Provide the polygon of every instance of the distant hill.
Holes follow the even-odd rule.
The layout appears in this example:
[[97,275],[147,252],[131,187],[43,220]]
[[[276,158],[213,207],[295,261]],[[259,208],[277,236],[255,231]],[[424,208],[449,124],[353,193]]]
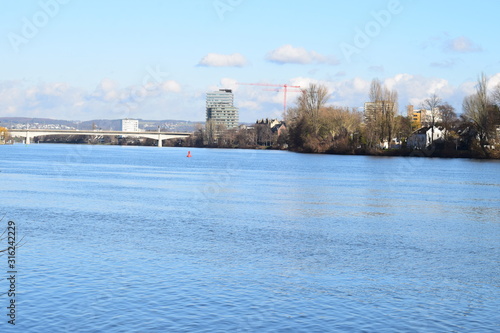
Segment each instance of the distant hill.
[[[45,118],[11,117],[0,117],[0,126],[11,128],[23,129],[28,124],[30,128],[51,129],[71,129],[88,130],[92,129],[113,130],[121,130],[121,119],[115,119],[111,120],[107,119],[100,119],[85,121],[73,121]],[[139,119],[139,128],[146,130],[156,130],[159,126],[166,131],[189,132],[195,131],[198,126],[204,126],[204,122],[197,122],[177,120],[145,120]]]
[[39,118],[17,117],[0,117],[0,123],[3,125],[1,126],[10,128],[10,125],[19,124],[27,125],[27,123],[32,124],[57,124],[67,126],[74,126],[75,122],[73,121],[62,120],[58,120],[47,118]]
[[81,122],[78,125],[78,129],[85,130],[90,130],[96,128],[96,129],[109,130],[121,130],[121,119],[110,120],[102,119],[96,119],[98,120],[93,120]]

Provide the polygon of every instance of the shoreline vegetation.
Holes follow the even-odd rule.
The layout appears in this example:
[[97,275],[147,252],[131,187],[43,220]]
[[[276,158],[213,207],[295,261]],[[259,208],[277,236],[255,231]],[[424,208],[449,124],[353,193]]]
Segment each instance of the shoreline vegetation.
[[[342,142],[343,144],[332,145],[329,149],[317,150],[305,145],[296,147],[290,146],[287,139],[288,133],[279,135],[271,133],[266,142],[260,142],[256,135],[250,135],[250,140],[241,145],[237,140],[231,140],[230,137],[237,137],[243,133],[247,135],[259,131],[254,129],[240,129],[226,132],[210,145],[202,139],[206,131],[201,127],[190,137],[186,139],[164,140],[163,147],[223,149],[274,150],[280,150],[306,154],[321,154],[363,156],[396,157],[418,157],[451,158],[492,159],[500,159],[500,147],[496,149],[486,148],[487,155],[480,146],[477,139],[473,138],[464,146],[462,142],[457,146],[457,141],[444,142],[440,141],[424,148],[409,148],[406,142],[402,140],[402,147],[394,148],[385,148],[375,147],[369,148],[365,146],[357,145],[363,138],[352,139]],[[157,146],[156,140],[150,139],[106,137],[97,139],[91,136],[74,135],[70,136],[55,136],[35,137],[32,144],[39,143],[64,144],[118,145],[123,146]]]
[[406,107],[407,115],[403,116],[398,113],[398,91],[388,89],[379,79],[372,80],[367,102],[362,113],[354,108],[330,106],[325,105],[329,95],[326,86],[310,84],[297,99],[294,106],[287,109],[282,121],[268,119],[259,121],[253,126],[227,130],[222,126],[208,122],[204,128],[200,128],[189,138],[178,145],[189,147],[240,148],[254,148],[279,149],[302,153],[314,153],[348,155],[395,156],[492,159],[500,159],[500,83],[493,87],[488,88],[488,78],[482,73],[476,85],[474,93],[464,98],[462,114],[458,116],[453,107],[435,94],[431,94],[416,110],[410,105]]
[[[351,151],[338,151],[332,150],[321,152],[304,151],[290,149],[286,149],[282,147],[258,145],[254,146],[236,146],[200,145],[187,145],[181,140],[176,141],[168,141],[163,143],[163,147],[192,148],[223,149],[268,150],[286,151],[303,154],[316,154],[333,155],[356,156],[391,157],[418,157],[441,158],[491,159],[500,159],[500,150],[491,150],[487,157],[480,149],[468,150],[456,150],[449,147],[437,146],[421,149],[398,148],[382,149],[373,149],[369,150],[361,148],[355,149]],[[143,142],[149,140],[119,140],[116,142],[93,142],[86,136],[78,136],[78,138],[69,138],[59,137],[59,140],[52,140],[48,141],[41,138],[35,142],[45,144],[84,144],[110,146],[136,146],[157,147],[156,142]]]
[[[357,147],[353,148],[352,144],[342,147],[335,147],[322,151],[315,151],[309,148],[303,147],[294,148],[290,147],[286,141],[283,143],[277,143],[279,137],[271,138],[268,143],[239,145],[238,142],[231,142],[222,137],[211,145],[204,143],[200,138],[203,134],[204,130],[200,129],[187,139],[165,140],[162,147],[225,149],[271,150],[279,150],[305,154],[320,154],[362,156],[397,157],[418,157],[451,158],[492,159],[500,159],[500,149],[487,149],[487,156],[476,142],[471,142],[470,149],[457,148],[455,142],[439,142],[423,149],[415,149],[409,148],[403,144],[403,147],[397,148],[375,148]],[[93,137],[81,135],[73,135],[71,136],[55,136],[35,137],[31,144],[41,143],[60,144],[80,144],[103,145],[132,146],[146,146],[157,147],[157,140],[149,139],[127,138],[105,138],[97,140]]]
[[[485,75],[481,74],[476,85],[474,93],[463,98],[462,113],[458,116],[453,107],[435,94],[431,94],[415,111],[412,105],[406,106],[407,116],[399,115],[398,91],[388,89],[379,79],[372,80],[367,102],[362,113],[354,108],[331,106],[326,105],[329,96],[327,88],[321,85],[311,84],[300,94],[293,106],[287,109],[282,122],[275,119],[258,120],[253,126],[242,125],[237,128],[227,129],[221,124],[215,124],[208,120],[204,126],[199,125],[193,134],[186,139],[164,140],[162,146],[179,147],[261,149],[286,150],[299,153],[309,153],[349,155],[392,156],[458,158],[491,159],[500,159],[500,82],[492,88]],[[105,144],[157,146],[156,140],[150,139],[86,136],[74,135],[70,137],[52,136],[38,137],[32,142],[49,143]],[[4,143],[8,138],[8,130],[4,129],[0,138]]]

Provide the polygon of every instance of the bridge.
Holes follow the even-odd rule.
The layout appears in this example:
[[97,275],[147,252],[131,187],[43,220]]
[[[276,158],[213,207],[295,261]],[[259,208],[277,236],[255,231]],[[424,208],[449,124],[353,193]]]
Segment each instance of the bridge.
[[143,131],[133,132],[113,131],[91,130],[57,130],[35,129],[9,129],[9,134],[13,137],[20,137],[25,138],[25,143],[30,144],[33,137],[52,135],[78,135],[101,136],[119,136],[138,137],[154,139],[158,140],[158,147],[162,147],[162,140],[190,137],[191,133],[175,132],[153,132],[151,131],[147,132]]

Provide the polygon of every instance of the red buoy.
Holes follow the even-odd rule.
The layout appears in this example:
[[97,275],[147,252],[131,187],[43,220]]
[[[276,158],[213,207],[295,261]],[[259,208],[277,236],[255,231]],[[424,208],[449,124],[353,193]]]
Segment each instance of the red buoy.
[[191,154],[189,150],[187,156],[188,157],[192,157],[192,156]]

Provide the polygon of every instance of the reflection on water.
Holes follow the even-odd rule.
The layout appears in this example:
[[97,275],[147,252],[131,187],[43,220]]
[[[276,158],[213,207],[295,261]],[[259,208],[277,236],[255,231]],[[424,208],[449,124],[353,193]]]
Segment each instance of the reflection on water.
[[3,198],[1,206],[7,218],[17,221],[28,242],[19,254],[21,279],[18,329],[23,332],[79,332],[274,331],[320,332],[331,331],[498,331],[499,309],[500,163],[493,161],[387,158],[350,156],[304,155],[285,152],[191,149],[192,158],[187,159],[184,149],[164,148],[48,145],[0,146],[3,162],[0,175]]

